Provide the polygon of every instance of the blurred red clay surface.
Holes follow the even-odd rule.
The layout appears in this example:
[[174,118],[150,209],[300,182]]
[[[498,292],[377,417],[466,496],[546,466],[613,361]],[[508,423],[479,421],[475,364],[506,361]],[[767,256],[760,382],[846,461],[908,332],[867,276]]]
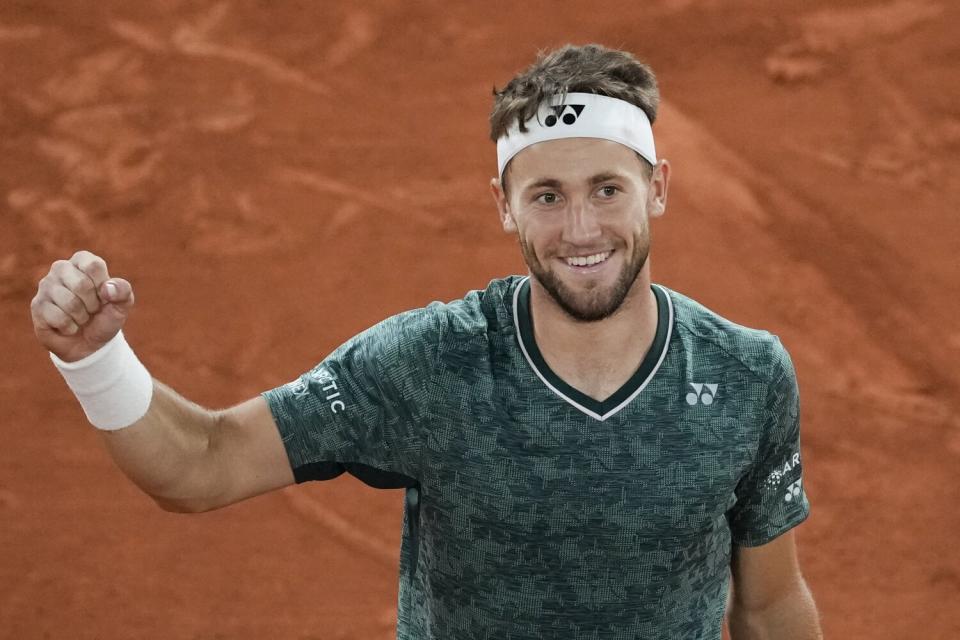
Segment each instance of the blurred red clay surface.
[[960,268],[960,173],[960,86],[959,7],[944,1],[809,2],[664,0],[641,3],[461,3],[377,1],[366,3],[164,2],[11,2],[0,6],[0,351],[0,638],[391,638],[394,634],[401,495],[372,490],[348,478],[291,488],[207,515],[165,514],[121,476],[31,333],[27,307],[49,263],[84,247],[105,257],[114,273],[134,282],[138,304],[125,333],[154,375],[206,407],[227,406],[296,377],[346,338],[389,314],[482,287],[493,277],[524,270],[515,241],[501,233],[486,183],[495,172],[495,152],[485,129],[491,89],[528,64],[539,48],[595,41],[631,50],[654,66],[665,100],[655,129],[660,155],[673,161],[674,179],[666,217],[653,223],[653,279],[698,299],[731,319],[779,333],[796,362],[803,399],[805,475],[813,516],[797,530],[801,561],[830,638],[960,638],[960,482]]

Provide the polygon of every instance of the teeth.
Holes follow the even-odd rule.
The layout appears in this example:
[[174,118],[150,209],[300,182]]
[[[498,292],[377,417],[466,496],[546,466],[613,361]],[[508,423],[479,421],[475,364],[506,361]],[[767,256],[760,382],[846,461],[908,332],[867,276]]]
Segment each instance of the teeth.
[[609,256],[611,251],[595,254],[589,256],[567,257],[566,260],[569,265],[574,266],[590,266],[605,261]]

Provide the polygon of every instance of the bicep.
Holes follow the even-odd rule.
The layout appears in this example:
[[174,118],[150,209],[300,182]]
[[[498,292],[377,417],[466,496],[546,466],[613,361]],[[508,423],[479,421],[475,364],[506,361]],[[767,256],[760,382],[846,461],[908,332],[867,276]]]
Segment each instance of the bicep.
[[734,584],[734,603],[748,610],[759,610],[788,594],[803,584],[797,556],[794,531],[788,532],[763,545],[753,547],[735,546],[731,567]]
[[212,508],[218,508],[292,484],[294,477],[279,430],[266,400],[260,395],[237,406],[218,412],[215,428],[211,438],[210,449],[218,471],[218,495]]

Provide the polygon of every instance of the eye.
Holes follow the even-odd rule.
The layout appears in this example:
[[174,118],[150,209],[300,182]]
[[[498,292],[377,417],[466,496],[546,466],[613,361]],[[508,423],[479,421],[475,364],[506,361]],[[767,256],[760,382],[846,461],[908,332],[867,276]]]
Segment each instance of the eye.
[[538,203],[547,205],[554,204],[558,201],[558,194],[551,192],[548,192],[538,195],[535,199]]
[[613,185],[604,185],[599,189],[599,193],[605,197],[610,198],[616,195],[620,190],[619,188]]

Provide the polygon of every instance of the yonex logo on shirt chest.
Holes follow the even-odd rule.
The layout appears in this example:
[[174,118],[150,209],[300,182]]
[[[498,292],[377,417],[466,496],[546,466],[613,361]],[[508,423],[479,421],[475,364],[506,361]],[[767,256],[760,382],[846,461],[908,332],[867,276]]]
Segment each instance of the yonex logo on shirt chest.
[[686,402],[692,406],[702,403],[704,405],[712,405],[716,396],[719,385],[716,383],[694,383],[692,382],[688,384],[694,389],[686,395]]

